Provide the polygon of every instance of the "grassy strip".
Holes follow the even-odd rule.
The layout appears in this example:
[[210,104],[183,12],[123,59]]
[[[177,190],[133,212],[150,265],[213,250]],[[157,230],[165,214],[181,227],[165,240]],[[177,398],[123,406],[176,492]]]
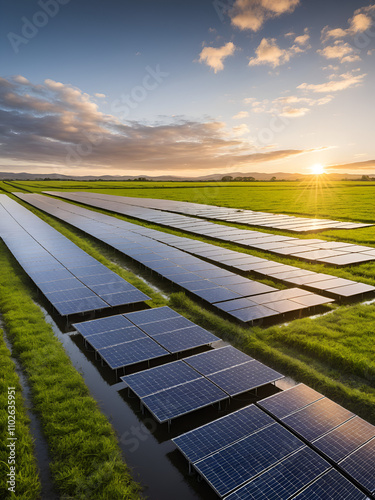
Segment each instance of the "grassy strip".
[[[362,380],[358,380],[353,376],[344,378],[341,374],[343,360],[338,364],[333,358],[330,365],[317,362],[314,349],[309,355],[301,350],[285,347],[282,342],[282,337],[287,335],[291,328],[298,329],[305,332],[307,338],[310,332],[306,327],[306,320],[297,320],[286,326],[263,329],[256,327],[247,329],[220,318],[208,311],[204,310],[186,297],[183,293],[171,295],[171,307],[188,317],[249,354],[278,370],[285,375],[293,378],[297,381],[303,382],[321,392],[367,420],[375,424],[374,408],[375,404],[375,389]],[[330,315],[310,320],[318,328]],[[280,330],[280,335],[277,341],[272,341],[272,335],[275,330]],[[357,311],[367,306],[356,306]],[[369,316],[368,326],[372,320]],[[364,314],[368,311],[363,309]],[[362,361],[365,361],[362,355]]]
[[[30,421],[25,408],[22,394],[21,385],[17,374],[15,365],[11,358],[11,354],[5,343],[1,329],[0,331],[0,434],[3,445],[0,449],[0,498],[4,499],[16,497],[13,493],[7,489],[12,485],[6,483],[10,478],[8,475],[11,471],[10,467],[15,467],[15,492],[17,497],[26,500],[40,499],[41,486],[37,470],[37,465],[34,456],[34,447],[29,425]],[[7,439],[11,436],[8,431],[8,388],[13,388],[15,392],[9,392],[16,397],[10,401],[15,404],[15,436],[17,440],[15,444],[15,458],[10,457],[10,449],[6,445],[12,442]]]
[[122,459],[116,436],[109,422],[99,409],[95,400],[91,397],[82,377],[73,366],[63,347],[54,334],[51,326],[46,323],[42,312],[30,297],[30,293],[13,269],[12,260],[7,250],[2,244],[0,255],[0,305],[10,338],[14,347],[14,353],[19,359],[28,377],[32,392],[34,408],[39,413],[52,458],[51,469],[52,475],[63,498],[84,499],[133,499],[140,498],[139,487],[132,478],[129,470]]

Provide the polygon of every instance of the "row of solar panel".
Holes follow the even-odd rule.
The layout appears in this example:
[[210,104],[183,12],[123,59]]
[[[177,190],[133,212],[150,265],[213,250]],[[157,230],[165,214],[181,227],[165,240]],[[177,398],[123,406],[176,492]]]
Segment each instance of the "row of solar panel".
[[337,221],[328,219],[314,219],[302,217],[298,217],[282,214],[277,214],[248,210],[241,210],[216,206],[170,200],[143,198],[126,197],[126,203],[147,208],[151,208],[169,212],[195,216],[200,218],[221,220],[236,223],[290,231],[295,232],[314,232],[329,229],[353,229],[371,226],[371,224],[358,223]]
[[254,389],[283,378],[281,374],[241,352],[231,346],[227,346],[202,353],[144,371],[122,377],[127,386],[135,393],[158,421],[162,423],[237,395]]
[[[292,498],[349,498],[362,499],[375,492],[375,427],[308,387],[302,384],[258,402],[258,406],[251,405],[173,439],[178,448],[195,468],[209,483],[221,497],[225,496],[229,500],[271,498],[287,499]],[[344,478],[343,473],[352,480]]]
[[66,221],[104,242],[140,263],[181,288],[207,302],[228,315],[246,323],[260,319],[281,317],[287,312],[294,312],[329,303],[332,299],[296,289],[286,292],[248,279],[209,263],[178,249],[174,249],[166,244],[149,237],[145,228],[101,214],[68,204],[61,201],[38,195],[22,195],[21,198],[49,213]]
[[161,307],[98,319],[79,323],[73,325],[91,347],[95,350],[111,369],[118,369],[142,362],[204,346],[220,340],[219,338],[180,315],[168,307]]
[[277,235],[251,230],[246,230],[220,225],[207,221],[202,221],[194,217],[190,217],[185,215],[173,214],[154,209],[131,205],[127,203],[127,198],[123,197],[93,193],[74,193],[46,192],[46,193],[111,211],[168,227],[181,230],[227,242],[232,242],[242,246],[263,250],[285,256],[289,256],[311,262],[317,262],[330,264],[338,266],[360,263],[375,260],[375,248],[346,243],[336,242],[333,247],[331,242],[318,239],[302,239]]
[[114,306],[142,302],[150,298],[91,257],[49,225],[5,195],[0,195],[0,236],[18,262],[58,313],[63,316],[110,308]]

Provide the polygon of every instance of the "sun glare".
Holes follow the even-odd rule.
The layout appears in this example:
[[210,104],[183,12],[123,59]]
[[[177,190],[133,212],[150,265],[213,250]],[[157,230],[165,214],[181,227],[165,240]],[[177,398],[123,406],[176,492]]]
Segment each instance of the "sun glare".
[[311,167],[311,173],[314,175],[320,175],[325,173],[324,166],[321,164],[316,164]]

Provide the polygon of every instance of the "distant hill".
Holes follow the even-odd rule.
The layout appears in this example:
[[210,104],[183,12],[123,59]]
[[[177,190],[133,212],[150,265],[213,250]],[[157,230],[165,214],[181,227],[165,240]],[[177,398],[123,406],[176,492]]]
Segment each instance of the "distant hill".
[[[24,172],[20,173],[6,172],[0,172],[0,180],[19,180],[24,181],[29,180],[33,181],[46,179],[53,180],[65,180],[88,181],[102,180],[105,181],[116,181],[135,180],[139,179],[151,181],[220,181],[223,177],[230,176],[234,179],[238,177],[251,177],[258,181],[270,181],[274,176],[278,180],[292,181],[297,179],[301,180],[310,178],[310,175],[295,173],[282,173],[284,172],[268,173],[252,172],[248,173],[238,172],[212,174],[198,177],[188,177],[172,175],[154,176],[145,175],[133,176],[126,176],[128,175],[118,176],[107,175],[99,176],[70,176],[54,173],[40,174],[36,174]],[[336,180],[346,179],[351,180],[360,179],[363,175],[331,173],[333,174],[323,174],[325,179]]]

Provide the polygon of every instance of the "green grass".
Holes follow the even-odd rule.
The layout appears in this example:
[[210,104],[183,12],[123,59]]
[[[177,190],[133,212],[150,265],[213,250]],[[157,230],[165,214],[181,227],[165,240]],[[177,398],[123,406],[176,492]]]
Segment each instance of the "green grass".
[[[1,479],[0,488],[0,496],[2,499],[13,498],[21,498],[25,500],[32,500],[40,498],[41,485],[34,456],[34,446],[32,437],[30,431],[30,421],[26,411],[19,378],[17,374],[15,364],[11,358],[11,354],[5,343],[3,333],[0,329],[0,437],[2,445],[0,448],[0,475]],[[17,438],[15,450],[16,454],[13,464],[6,444],[12,442],[7,439],[11,437],[8,432],[8,388],[14,387],[15,393],[10,392],[15,395],[15,406],[15,437]],[[15,489],[16,495],[9,491],[6,482],[8,473],[10,473],[10,467],[15,467],[16,474],[15,479],[16,484]]]
[[100,411],[95,400],[91,397],[82,377],[73,366],[62,345],[54,335],[52,327],[46,323],[41,309],[33,302],[28,288],[14,270],[14,261],[2,243],[0,249],[0,308],[15,355],[19,360],[28,378],[32,393],[33,409],[39,414],[52,459],[50,466],[53,478],[62,497],[68,499],[140,499],[139,487],[132,478],[129,470],[123,461],[115,433],[107,419]]

